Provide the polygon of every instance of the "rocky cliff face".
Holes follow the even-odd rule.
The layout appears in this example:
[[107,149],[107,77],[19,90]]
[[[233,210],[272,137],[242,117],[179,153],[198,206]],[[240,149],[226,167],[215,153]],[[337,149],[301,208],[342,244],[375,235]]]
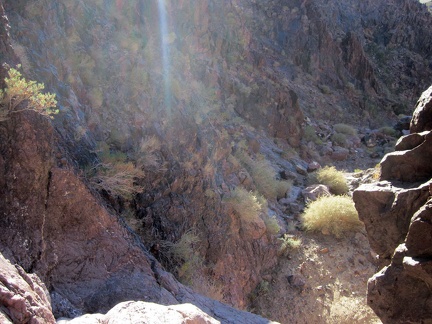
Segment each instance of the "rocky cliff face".
[[[267,197],[265,215],[252,222],[243,220],[227,201],[236,186],[251,191],[263,191],[251,166],[256,161],[271,167],[271,180],[292,180],[298,188],[304,184],[307,165],[313,159],[314,144],[303,140],[305,122],[319,118],[329,122],[357,120],[376,124],[406,110],[431,74],[431,19],[415,1],[325,1],[213,1],[124,1],[120,0],[62,1],[43,0],[36,2],[4,0],[2,4],[10,21],[10,38],[7,34],[6,16],[2,15],[2,60],[12,65],[20,61],[28,78],[44,82],[49,90],[57,94],[60,111],[52,123],[30,113],[21,115],[0,124],[0,184],[2,217],[0,221],[2,253],[31,273],[37,273],[50,291],[56,316],[73,316],[86,312],[106,311],[118,302],[134,299],[166,304],[191,301],[223,321],[230,321],[221,309],[232,310],[195,294],[177,282],[161,268],[160,263],[197,289],[215,295],[224,302],[246,309],[249,295],[277,263],[278,237],[298,212],[289,211],[277,201],[284,193]],[[130,162],[140,161],[146,177],[135,181],[144,190],[130,198],[91,188],[88,170],[103,164],[103,153],[123,156]],[[190,233],[194,234],[189,255],[173,260],[172,246],[186,239]],[[272,232],[264,222],[270,214],[280,228]],[[246,322],[261,322],[261,318],[234,312]],[[343,148],[343,160],[356,153]],[[341,152],[340,148],[327,147],[331,154]],[[403,32],[409,27],[409,37]]]
[[430,110],[432,106],[432,87],[423,93],[416,107],[410,129],[411,133],[401,138],[396,145],[396,152],[386,155],[381,163],[380,183],[362,186],[354,192],[354,198],[360,217],[365,223],[372,249],[377,253],[386,266],[368,281],[368,303],[385,323],[428,323],[431,315],[431,290],[432,274],[431,269],[432,247],[432,232],[430,207],[431,201],[431,182],[432,172],[430,168],[431,132],[430,122],[431,118]]

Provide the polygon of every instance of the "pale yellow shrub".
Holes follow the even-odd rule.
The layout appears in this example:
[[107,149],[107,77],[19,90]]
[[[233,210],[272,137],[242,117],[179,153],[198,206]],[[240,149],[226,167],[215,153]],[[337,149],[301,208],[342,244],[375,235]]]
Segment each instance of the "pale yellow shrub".
[[279,255],[288,256],[289,252],[292,250],[298,249],[301,246],[302,242],[301,238],[292,235],[284,234],[283,237],[279,238],[278,241],[280,242],[280,246],[278,252]]
[[330,190],[333,194],[340,195],[348,193],[349,190],[346,179],[343,172],[339,171],[334,167],[327,166],[317,171],[317,181],[322,184],[328,186]]
[[262,200],[264,199],[257,194],[247,190],[241,187],[237,187],[231,191],[230,195],[224,198],[225,203],[230,207],[243,219],[252,221],[258,219],[260,216],[260,214],[263,210]]
[[339,238],[343,233],[351,231],[356,231],[361,229],[363,225],[359,219],[352,198],[348,196],[323,196],[307,205],[302,218],[303,224],[306,230],[313,231],[319,231],[325,234],[332,234]]
[[253,160],[247,153],[241,150],[235,154],[237,158],[247,170],[250,174],[259,192],[267,198],[270,199],[275,199],[284,197],[286,193],[291,187],[291,182],[282,180],[276,180],[276,172],[267,160],[263,158],[259,160]]

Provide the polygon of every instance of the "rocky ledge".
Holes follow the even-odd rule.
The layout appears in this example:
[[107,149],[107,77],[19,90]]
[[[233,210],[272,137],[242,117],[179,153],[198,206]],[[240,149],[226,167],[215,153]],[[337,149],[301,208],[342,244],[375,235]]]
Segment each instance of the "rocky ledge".
[[421,97],[417,104],[410,127],[410,134],[401,138],[396,145],[396,151],[385,156],[381,162],[381,171],[380,182],[361,186],[354,193],[354,200],[361,219],[365,224],[372,249],[377,253],[384,267],[368,281],[368,303],[384,323],[431,323],[432,304],[432,168],[430,163],[432,155],[432,86]]

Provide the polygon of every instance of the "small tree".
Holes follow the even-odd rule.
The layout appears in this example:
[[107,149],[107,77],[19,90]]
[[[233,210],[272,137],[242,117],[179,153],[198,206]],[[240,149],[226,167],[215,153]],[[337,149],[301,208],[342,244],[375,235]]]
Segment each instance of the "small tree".
[[[0,122],[9,119],[10,115],[14,113],[18,113],[27,110],[32,110],[46,117],[53,118],[53,115],[57,114],[59,110],[56,108],[57,102],[55,98],[55,94],[41,92],[45,88],[44,84],[33,81],[27,81],[17,69],[9,68],[8,73],[8,77],[5,78],[6,88],[4,89],[0,89]],[[26,102],[27,104],[20,105],[20,104]],[[20,68],[19,64],[16,68]]]

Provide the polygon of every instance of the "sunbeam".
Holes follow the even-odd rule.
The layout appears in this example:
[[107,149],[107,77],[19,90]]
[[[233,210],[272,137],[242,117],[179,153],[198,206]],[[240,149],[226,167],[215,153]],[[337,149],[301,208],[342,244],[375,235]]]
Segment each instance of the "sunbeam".
[[164,93],[164,104],[169,114],[171,110],[171,100],[170,77],[170,68],[168,36],[168,29],[167,18],[166,5],[165,0],[158,0],[159,24],[160,24],[161,42],[162,59],[163,71]]

